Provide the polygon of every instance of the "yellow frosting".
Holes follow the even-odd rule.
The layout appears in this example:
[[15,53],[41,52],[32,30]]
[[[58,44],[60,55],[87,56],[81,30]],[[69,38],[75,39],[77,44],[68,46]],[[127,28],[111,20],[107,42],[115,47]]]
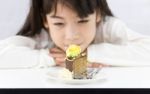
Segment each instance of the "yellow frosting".
[[80,46],[74,45],[70,45],[66,51],[67,58],[68,57],[75,58],[76,57],[81,53],[81,49]]

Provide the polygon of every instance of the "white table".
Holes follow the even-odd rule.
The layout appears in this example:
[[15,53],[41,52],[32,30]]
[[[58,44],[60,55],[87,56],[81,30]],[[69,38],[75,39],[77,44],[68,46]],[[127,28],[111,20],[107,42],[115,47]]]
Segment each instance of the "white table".
[[41,69],[6,69],[0,70],[0,88],[150,88],[150,67],[113,67],[111,68],[103,68],[102,70],[105,74],[106,72],[106,80],[89,84],[77,85],[68,84],[60,83],[53,81],[47,81],[47,77],[46,73],[49,71],[56,71],[60,68]]

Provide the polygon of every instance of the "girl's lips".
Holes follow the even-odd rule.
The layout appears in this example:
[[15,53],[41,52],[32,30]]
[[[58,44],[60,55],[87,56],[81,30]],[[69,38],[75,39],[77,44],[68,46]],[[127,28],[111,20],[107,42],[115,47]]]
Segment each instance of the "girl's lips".
[[[69,45],[65,45],[64,48],[66,51],[67,49],[69,46]],[[80,44],[74,44],[80,46],[82,45]],[[73,44],[69,44],[71,45]]]

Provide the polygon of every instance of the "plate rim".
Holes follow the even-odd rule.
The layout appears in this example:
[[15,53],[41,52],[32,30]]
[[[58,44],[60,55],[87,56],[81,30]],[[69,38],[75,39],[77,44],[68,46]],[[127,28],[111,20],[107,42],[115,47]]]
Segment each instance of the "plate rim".
[[47,79],[52,81],[53,80],[57,82],[59,82],[69,84],[85,84],[98,81],[103,80],[107,78],[104,72],[101,72],[101,70],[98,74],[97,73],[93,79],[81,79],[83,80],[75,79],[62,79],[56,75],[60,72],[58,72],[54,73],[49,71],[48,73],[47,71],[47,77],[48,75]]

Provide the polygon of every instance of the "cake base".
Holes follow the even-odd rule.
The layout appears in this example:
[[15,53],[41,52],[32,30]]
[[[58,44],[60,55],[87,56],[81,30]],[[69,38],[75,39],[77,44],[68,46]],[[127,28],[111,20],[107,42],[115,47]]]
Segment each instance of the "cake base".
[[87,60],[87,56],[82,56],[78,58],[77,58],[73,61],[66,60],[66,69],[67,69],[71,72],[73,72],[73,79],[86,79],[87,77],[87,62],[88,64]]
[[73,61],[68,61],[67,59],[65,63],[66,69],[68,69],[71,73],[73,70]]

